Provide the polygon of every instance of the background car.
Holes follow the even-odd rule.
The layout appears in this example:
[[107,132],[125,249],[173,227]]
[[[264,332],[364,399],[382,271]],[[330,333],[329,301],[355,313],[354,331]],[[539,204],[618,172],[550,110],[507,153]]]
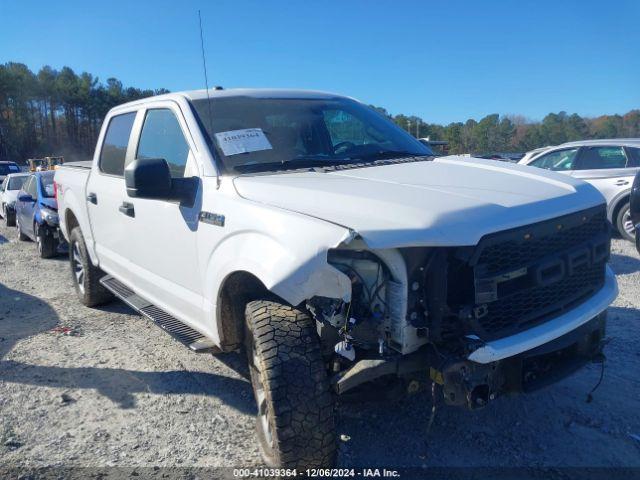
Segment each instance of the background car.
[[37,242],[39,255],[43,258],[55,257],[59,244],[58,228],[59,224],[53,179],[55,172],[50,171],[31,173],[18,194],[16,202],[16,224],[19,240],[26,240],[31,239]]
[[635,226],[636,246],[639,254],[640,252],[640,171],[636,176],[634,181],[630,198],[630,216],[632,224]]
[[21,172],[20,166],[13,162],[4,161],[0,161],[0,183],[5,179],[8,174],[17,173]]
[[550,148],[537,155],[523,158],[519,163],[560,172],[585,180],[597,188],[606,198],[608,206],[607,211],[608,219],[617,230],[623,238],[633,241],[635,237],[634,228],[630,215],[630,199],[631,187],[635,176],[640,170],[640,139],[602,139],[567,143]]
[[537,148],[533,150],[526,152],[523,157],[519,159],[518,163],[527,164],[536,157],[540,155],[546,151],[554,147],[552,146],[546,146],[538,148]]
[[18,193],[28,177],[28,174],[16,173],[11,173],[1,182],[0,189],[0,214],[4,219],[6,226],[15,226],[15,205]]

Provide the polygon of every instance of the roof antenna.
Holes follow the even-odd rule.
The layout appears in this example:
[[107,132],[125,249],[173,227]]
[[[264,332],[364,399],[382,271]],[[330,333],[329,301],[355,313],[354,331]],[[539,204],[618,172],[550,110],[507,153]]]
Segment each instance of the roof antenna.
[[203,65],[204,74],[207,99],[209,122],[210,131],[210,135],[213,135],[213,122],[211,108],[211,101],[208,84],[208,80],[206,63],[203,36],[202,21],[201,16],[201,12],[202,11],[198,10],[199,24],[201,44],[201,48]]

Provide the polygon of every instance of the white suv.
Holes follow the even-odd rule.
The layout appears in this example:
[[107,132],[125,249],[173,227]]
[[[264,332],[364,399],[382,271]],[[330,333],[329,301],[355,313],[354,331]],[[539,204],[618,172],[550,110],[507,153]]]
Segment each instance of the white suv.
[[601,139],[565,143],[554,147],[548,147],[536,155],[526,155],[519,163],[564,173],[586,181],[593,185],[603,194],[607,201],[607,218],[624,238],[633,241],[635,237],[634,230],[629,211],[629,201],[632,183],[636,173],[640,171],[640,139]]

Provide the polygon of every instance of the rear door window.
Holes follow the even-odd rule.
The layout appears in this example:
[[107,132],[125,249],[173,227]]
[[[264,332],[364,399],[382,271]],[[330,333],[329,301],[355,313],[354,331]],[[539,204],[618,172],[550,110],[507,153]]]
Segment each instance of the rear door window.
[[54,175],[42,175],[40,178],[41,182],[41,186],[44,197],[49,198],[54,198],[55,194],[54,181]]
[[629,161],[627,166],[630,167],[640,167],[640,148],[630,147],[626,147],[627,152],[629,155]]
[[31,176],[28,182],[25,187],[25,191],[34,199],[38,198],[37,197],[37,189],[36,178],[33,176]]
[[186,141],[179,123],[173,112],[169,109],[149,109],[146,114],[138,146],[136,158],[141,159],[165,159],[169,166],[172,178],[183,178],[189,154],[189,147]]
[[23,186],[25,182],[28,177],[20,176],[18,177],[12,177],[8,180],[8,184],[7,189],[10,190],[18,190]]
[[566,171],[574,169],[574,163],[577,156],[578,148],[567,149],[557,150],[544,154],[532,161],[529,165],[555,171]]
[[112,117],[109,123],[100,154],[99,165],[100,170],[106,174],[118,176],[123,176],[127,148],[136,112],[132,112]]
[[576,164],[576,170],[612,169],[625,168],[627,165],[627,159],[622,147],[608,146],[603,146],[599,147],[584,147]]

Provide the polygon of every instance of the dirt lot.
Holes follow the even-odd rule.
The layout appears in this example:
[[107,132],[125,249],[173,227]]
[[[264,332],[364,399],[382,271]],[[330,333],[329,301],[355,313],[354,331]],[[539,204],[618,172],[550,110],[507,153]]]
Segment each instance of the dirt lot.
[[[85,308],[76,301],[65,256],[50,260],[37,259],[32,242],[18,242],[15,231],[0,226],[0,463],[33,467],[51,465],[96,466],[253,466],[261,464],[253,431],[255,407],[249,383],[239,374],[243,365],[240,355],[196,355],[117,301],[99,310]],[[631,244],[615,239],[612,263],[620,284],[620,295],[609,313],[609,337],[605,377],[591,404],[584,399],[599,378],[600,365],[591,365],[565,381],[532,395],[499,399],[483,410],[473,412],[444,407],[439,410],[429,437],[425,437],[430,407],[429,395],[421,393],[403,400],[341,405],[339,409],[338,432],[342,437],[339,458],[340,466],[640,466],[640,259]]]

